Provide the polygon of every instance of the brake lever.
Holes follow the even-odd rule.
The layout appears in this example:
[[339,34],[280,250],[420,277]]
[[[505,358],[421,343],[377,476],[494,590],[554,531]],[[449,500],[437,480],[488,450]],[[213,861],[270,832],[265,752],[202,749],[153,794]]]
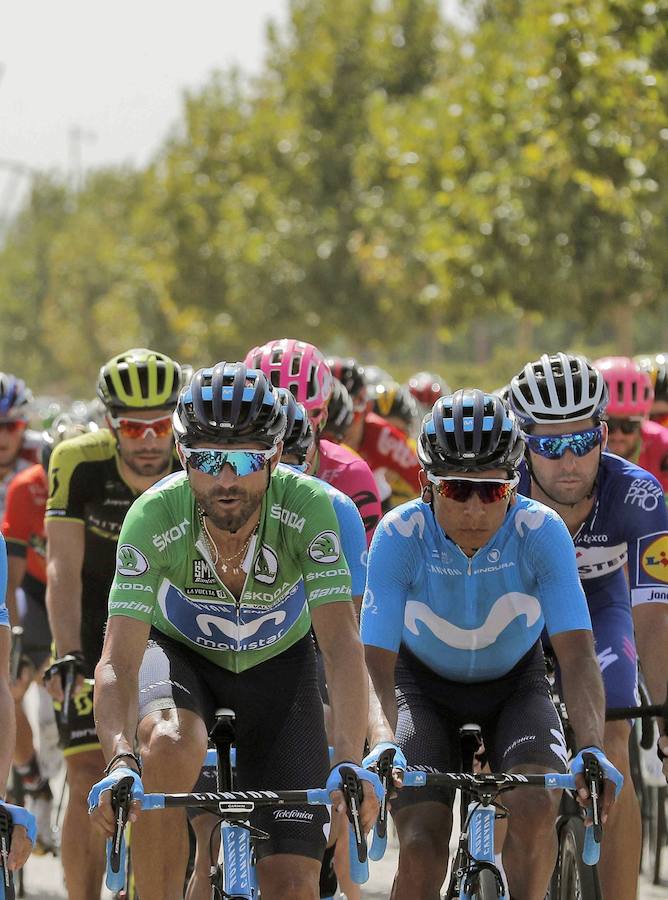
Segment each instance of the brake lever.
[[111,789],[111,795],[110,802],[116,819],[113,837],[107,840],[107,870],[106,885],[112,892],[122,890],[125,886],[125,863],[126,847],[124,837],[124,832],[129,816],[134,780],[131,776],[123,776]]
[[390,790],[393,786],[392,773],[393,763],[396,750],[389,746],[380,754],[377,764],[377,772],[383,788],[383,796],[381,800],[379,814],[374,827],[371,847],[369,851],[369,857],[375,861],[382,859],[385,853],[387,844],[387,815],[388,809],[387,805]]
[[585,753],[583,756],[584,774],[585,782],[590,793],[593,836],[596,843],[600,843],[602,838],[603,828],[600,816],[599,801],[602,795],[604,778],[599,761],[594,755]]
[[346,804],[347,813],[351,828],[351,838],[349,851],[351,878],[356,884],[364,884],[368,879],[367,846],[360,815],[363,798],[363,791],[361,782],[354,770],[348,766],[341,766],[339,770],[342,781],[342,790]]

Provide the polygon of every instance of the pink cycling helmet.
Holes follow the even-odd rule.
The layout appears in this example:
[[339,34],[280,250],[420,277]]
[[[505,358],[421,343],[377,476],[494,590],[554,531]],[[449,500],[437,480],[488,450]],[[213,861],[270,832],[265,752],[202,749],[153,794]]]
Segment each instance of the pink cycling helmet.
[[639,365],[631,359],[626,357],[605,357],[595,361],[593,365],[603,376],[607,384],[609,393],[609,399],[606,409],[607,417],[642,419],[648,415],[653,401],[653,390],[651,380],[648,374],[640,369]]
[[293,339],[281,339],[268,342],[262,346],[253,348],[246,356],[245,364],[262,370],[270,380],[274,387],[288,389],[299,403],[303,404],[307,411],[314,430],[317,434],[324,426],[327,419],[327,406],[332,390],[332,378],[331,371],[322,353],[313,344]]

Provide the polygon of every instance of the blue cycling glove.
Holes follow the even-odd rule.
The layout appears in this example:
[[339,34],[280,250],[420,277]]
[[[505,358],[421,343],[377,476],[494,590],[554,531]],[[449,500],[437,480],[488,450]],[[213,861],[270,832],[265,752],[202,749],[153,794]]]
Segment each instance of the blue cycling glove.
[[144,788],[139,774],[131,768],[126,766],[119,766],[113,770],[100,781],[94,785],[89,792],[88,799],[89,813],[91,813],[99,804],[101,794],[105,791],[109,790],[124,777],[131,776],[133,780],[132,795],[132,799],[142,802],[144,798]]
[[374,768],[377,764],[380,757],[383,752],[388,749],[393,749],[395,752],[392,767],[404,771],[407,769],[407,762],[404,753],[395,743],[389,742],[382,742],[375,745],[363,760],[362,765],[366,768]]
[[36,820],[33,814],[24,808],[0,800],[0,806],[7,810],[11,817],[13,825],[23,826],[26,830],[29,839],[34,846],[36,838]]
[[588,747],[580,750],[571,762],[571,772],[575,775],[583,773],[584,767],[583,754],[588,753],[592,754],[598,761],[601,767],[605,779],[612,781],[615,787],[615,798],[620,794],[624,781],[624,777],[607,758],[602,750],[597,747]]
[[337,790],[342,790],[342,777],[340,771],[341,767],[348,767],[352,769],[360,780],[369,782],[373,787],[377,798],[380,802],[385,794],[380,780],[375,772],[372,772],[353,763],[344,761],[333,767],[328,777],[326,784],[326,789],[329,794]]

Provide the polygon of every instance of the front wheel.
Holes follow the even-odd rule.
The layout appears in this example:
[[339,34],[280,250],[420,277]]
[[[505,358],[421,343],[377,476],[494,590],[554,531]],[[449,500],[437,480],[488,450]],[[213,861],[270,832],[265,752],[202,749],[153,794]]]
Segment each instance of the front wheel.
[[489,869],[483,869],[476,875],[471,894],[471,900],[497,900],[502,895],[499,886],[499,881],[495,873]]
[[585,864],[582,859],[582,852],[584,844],[584,824],[581,818],[574,816],[565,821],[559,831],[559,848],[557,862],[552,878],[549,895],[550,900],[600,900],[601,896],[596,869]]

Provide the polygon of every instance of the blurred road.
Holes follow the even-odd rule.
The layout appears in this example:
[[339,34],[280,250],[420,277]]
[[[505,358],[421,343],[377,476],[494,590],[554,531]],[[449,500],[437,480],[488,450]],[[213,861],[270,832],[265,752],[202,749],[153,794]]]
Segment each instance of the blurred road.
[[[38,858],[34,857],[28,863],[25,880],[27,897],[43,900],[62,900],[68,896],[64,889],[59,861],[50,856]],[[363,900],[387,900],[396,866],[397,849],[391,847],[382,861],[371,864],[371,879],[362,892]],[[648,884],[644,878],[639,895],[640,900],[668,900],[668,852],[664,856],[664,867],[665,887],[655,887]],[[103,896],[105,900],[111,897],[106,891]]]

